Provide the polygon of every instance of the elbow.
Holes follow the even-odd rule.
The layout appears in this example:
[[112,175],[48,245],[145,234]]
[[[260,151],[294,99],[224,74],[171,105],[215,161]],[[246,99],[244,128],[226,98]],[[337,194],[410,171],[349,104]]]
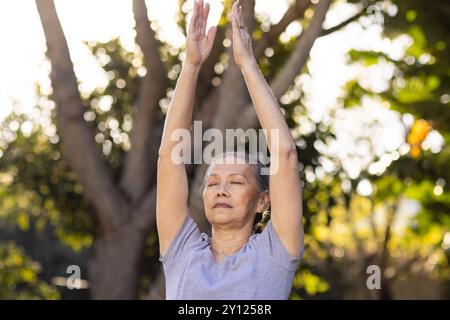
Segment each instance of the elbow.
[[295,146],[295,145],[291,146],[287,146],[282,148],[280,148],[278,155],[278,160],[279,164],[287,168],[288,167],[292,169],[293,170],[298,171],[298,162],[299,162],[297,150]]
[[282,159],[293,160],[297,161],[298,160],[298,156],[297,149],[295,144],[289,144],[289,145],[281,147],[280,148],[279,152],[281,160]]
[[184,160],[182,156],[176,154],[172,154],[172,150],[168,148],[164,148],[166,149],[159,149],[158,153],[158,157],[157,166],[159,168],[163,165],[179,166],[180,165],[184,166]]

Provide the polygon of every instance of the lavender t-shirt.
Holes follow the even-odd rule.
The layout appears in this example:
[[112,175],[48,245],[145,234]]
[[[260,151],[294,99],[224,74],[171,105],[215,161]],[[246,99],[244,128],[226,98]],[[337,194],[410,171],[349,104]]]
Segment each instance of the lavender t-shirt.
[[212,300],[274,300],[289,299],[293,278],[303,253],[303,244],[297,257],[291,257],[273,228],[271,219],[261,233],[251,235],[247,244],[242,247],[237,253],[226,257],[220,262],[216,262],[210,247],[211,238],[205,233],[201,233],[197,225],[189,214],[164,255],[158,259],[163,263],[166,281],[166,299],[199,300],[205,299]]

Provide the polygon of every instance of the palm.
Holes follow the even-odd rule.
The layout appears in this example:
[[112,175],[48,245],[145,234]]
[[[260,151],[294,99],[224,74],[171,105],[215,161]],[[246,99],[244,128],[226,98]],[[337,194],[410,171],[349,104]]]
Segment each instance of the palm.
[[250,35],[245,25],[244,20],[242,14],[242,10],[237,1],[233,4],[231,16],[232,27],[233,29],[233,52],[236,64],[240,67],[242,67],[246,64],[254,61],[254,56],[252,50],[252,40]]
[[210,8],[208,3],[203,7],[203,0],[194,2],[194,9],[187,36],[187,42],[186,59],[190,64],[197,65],[201,65],[207,58],[211,51],[215,36],[216,28],[210,28],[207,35],[205,33],[206,24]]

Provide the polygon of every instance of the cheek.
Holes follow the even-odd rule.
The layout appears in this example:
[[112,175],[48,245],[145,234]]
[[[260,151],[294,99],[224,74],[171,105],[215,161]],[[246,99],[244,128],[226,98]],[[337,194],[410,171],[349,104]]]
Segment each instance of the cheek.
[[242,188],[241,190],[236,190],[236,191],[233,195],[239,205],[246,206],[251,206],[251,199],[253,198],[253,194],[251,190]]
[[212,197],[212,193],[205,190],[203,193],[203,199],[204,203],[208,203],[211,202]]

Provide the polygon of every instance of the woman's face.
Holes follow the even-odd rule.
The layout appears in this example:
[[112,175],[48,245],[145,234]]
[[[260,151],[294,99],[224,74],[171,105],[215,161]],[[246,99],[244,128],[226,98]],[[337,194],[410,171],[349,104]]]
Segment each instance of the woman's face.
[[212,225],[233,225],[234,227],[241,228],[248,224],[253,225],[254,218],[257,212],[261,212],[266,204],[261,193],[258,189],[257,182],[252,165],[246,164],[238,164],[233,155],[227,155],[223,163],[213,163],[210,168],[206,180],[203,196],[206,217]]

